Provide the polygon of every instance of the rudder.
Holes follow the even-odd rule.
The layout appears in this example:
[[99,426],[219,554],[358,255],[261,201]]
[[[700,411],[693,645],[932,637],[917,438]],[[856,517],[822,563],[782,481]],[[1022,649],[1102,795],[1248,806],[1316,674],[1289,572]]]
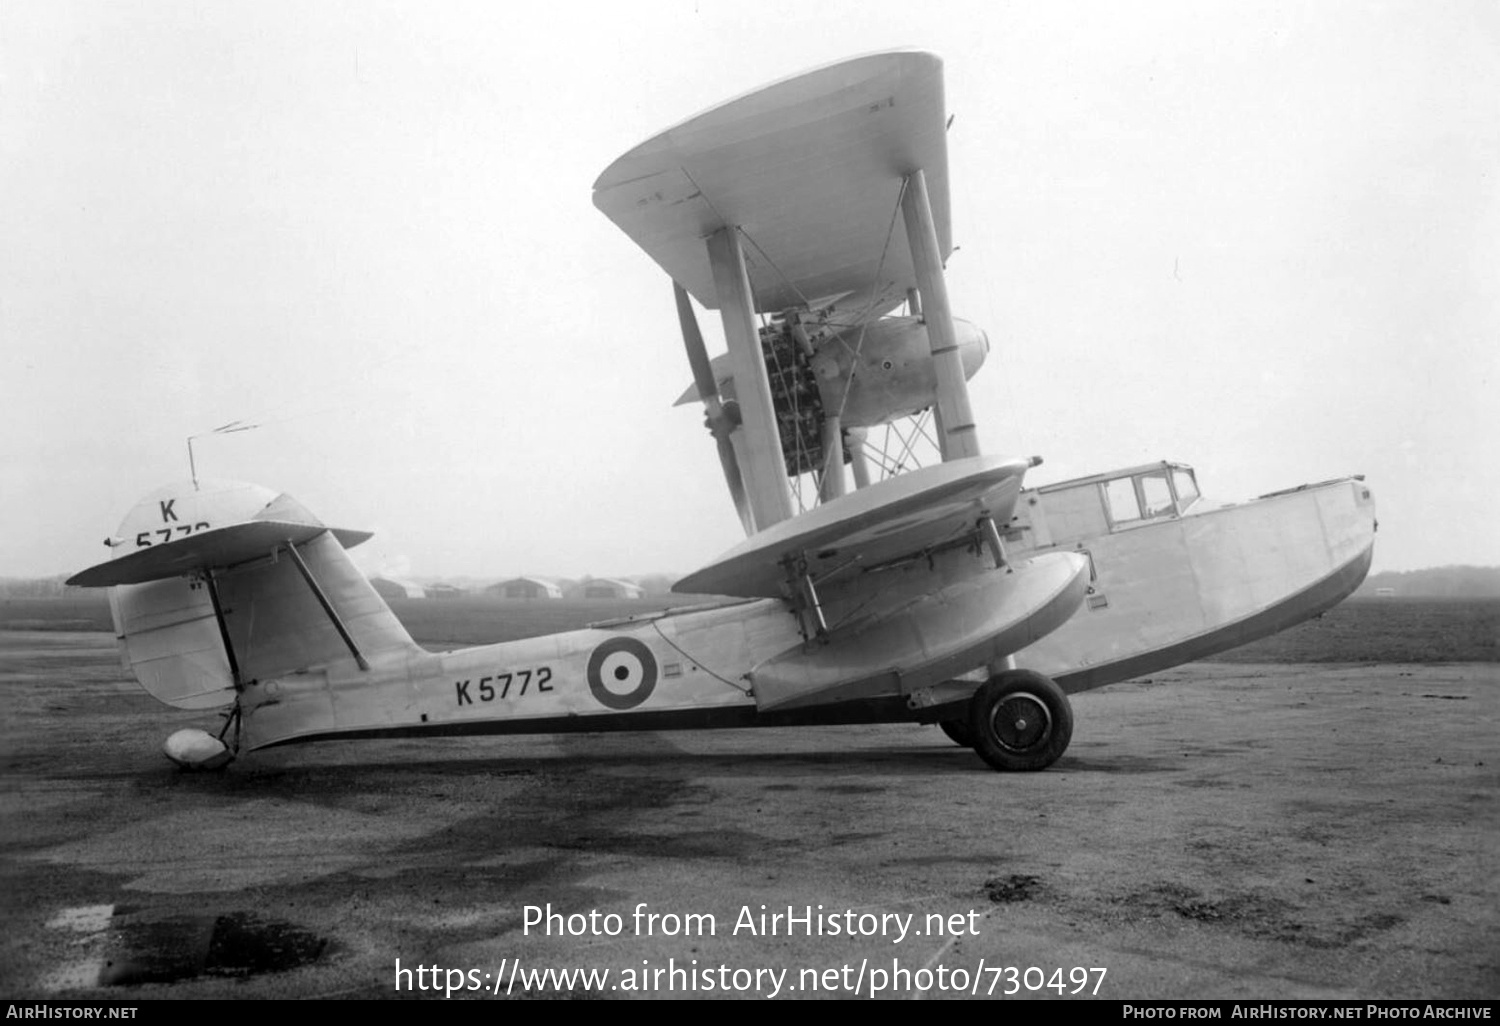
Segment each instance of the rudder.
[[221,482],[190,482],[151,494],[128,514],[111,546],[130,550],[77,575],[68,583],[110,587],[111,607],[123,663],[149,693],[170,706],[187,709],[212,709],[234,703],[237,684],[346,662],[364,667],[375,657],[420,653],[420,649],[344,550],[370,535],[326,527],[290,497],[254,486]]

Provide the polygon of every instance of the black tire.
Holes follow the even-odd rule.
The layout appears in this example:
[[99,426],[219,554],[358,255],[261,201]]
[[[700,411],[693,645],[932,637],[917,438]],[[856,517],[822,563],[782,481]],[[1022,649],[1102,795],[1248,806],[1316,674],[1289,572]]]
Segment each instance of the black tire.
[[1050,678],[1031,670],[1007,670],[993,677],[976,692],[970,702],[967,723],[974,749],[992,768],[1003,771],[1038,771],[1052,765],[1065,751],[1071,739],[1073,719],[1067,695]]
[[962,747],[973,748],[974,740],[966,718],[956,718],[939,721],[940,728],[947,737]]

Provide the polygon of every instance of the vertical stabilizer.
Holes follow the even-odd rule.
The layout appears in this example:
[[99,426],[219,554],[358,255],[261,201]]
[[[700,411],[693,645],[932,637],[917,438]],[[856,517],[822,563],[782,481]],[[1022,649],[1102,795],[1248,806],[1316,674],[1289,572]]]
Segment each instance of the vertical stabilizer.
[[111,606],[124,665],[155,698],[182,709],[207,709],[233,704],[239,686],[251,681],[346,664],[351,671],[366,671],[373,660],[422,652],[349,557],[344,546],[364,540],[368,534],[326,527],[291,497],[254,486],[217,482],[189,482],[155,492],[129,513],[110,547],[124,550],[113,559],[75,575],[70,584],[111,587]]

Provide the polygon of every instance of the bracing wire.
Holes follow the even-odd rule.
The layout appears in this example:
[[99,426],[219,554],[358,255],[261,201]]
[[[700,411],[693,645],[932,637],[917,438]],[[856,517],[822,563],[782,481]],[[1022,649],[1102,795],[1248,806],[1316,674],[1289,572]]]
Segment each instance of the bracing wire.
[[650,622],[660,638],[680,654],[692,665],[697,666],[705,671],[712,677],[744,695],[752,695],[750,687],[740,685],[716,672],[711,668],[705,665],[685,651],[670,637],[662,630],[659,621],[655,620]]
[[[869,321],[868,316],[875,306],[879,292],[879,284],[901,206],[907,186],[907,181],[903,177],[887,230],[871,288],[871,297],[860,317],[860,333],[853,351],[850,375],[851,384],[858,365],[858,358],[863,346]],[[841,397],[837,417],[842,418],[850,389],[846,386]]]
[[[837,327],[859,326],[859,333],[852,347],[840,337],[839,343],[851,357],[849,379],[845,384],[835,416],[841,420],[848,402],[851,382],[857,372],[871,317],[883,294],[880,285],[908,182],[904,177],[898,190],[866,301],[848,324],[835,319],[823,323]],[[737,235],[745,241],[759,260],[746,256],[747,272],[763,263],[801,302],[804,308],[811,310],[811,301],[751,234],[741,226],[733,225]],[[877,458],[884,479],[904,469],[903,461],[909,456],[915,459],[912,449],[916,436],[902,436],[898,429],[896,433],[903,446],[901,455],[893,462],[885,452]],[[791,408],[796,423],[800,424],[800,408],[798,396],[788,385],[785,372],[773,347],[771,353],[771,361],[778,380],[778,387]],[[721,222],[729,228],[729,223],[685,167],[679,168]],[[825,453],[822,467],[812,472],[819,497],[822,493],[822,480],[830,471],[831,453]],[[800,473],[792,481],[792,489],[800,512],[806,510]],[[800,429],[794,441],[795,467],[803,464],[804,451]],[[757,310],[762,330],[766,327],[765,312]],[[916,429],[927,441],[932,442],[919,423]],[[889,448],[891,425],[887,423],[886,448]]]

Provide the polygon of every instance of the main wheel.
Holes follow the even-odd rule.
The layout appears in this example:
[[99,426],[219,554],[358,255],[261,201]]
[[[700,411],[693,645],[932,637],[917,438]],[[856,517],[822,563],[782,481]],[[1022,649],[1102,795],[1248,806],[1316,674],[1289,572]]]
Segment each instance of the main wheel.
[[973,735],[965,718],[956,718],[939,721],[940,728],[946,736],[960,746],[972,748],[974,744]]
[[1036,771],[1048,767],[1062,755],[1070,742],[1073,724],[1071,709],[1067,696],[1050,678],[1031,670],[1007,670],[992,678],[978,690],[970,701],[967,722],[974,750],[994,769],[1006,771]]

